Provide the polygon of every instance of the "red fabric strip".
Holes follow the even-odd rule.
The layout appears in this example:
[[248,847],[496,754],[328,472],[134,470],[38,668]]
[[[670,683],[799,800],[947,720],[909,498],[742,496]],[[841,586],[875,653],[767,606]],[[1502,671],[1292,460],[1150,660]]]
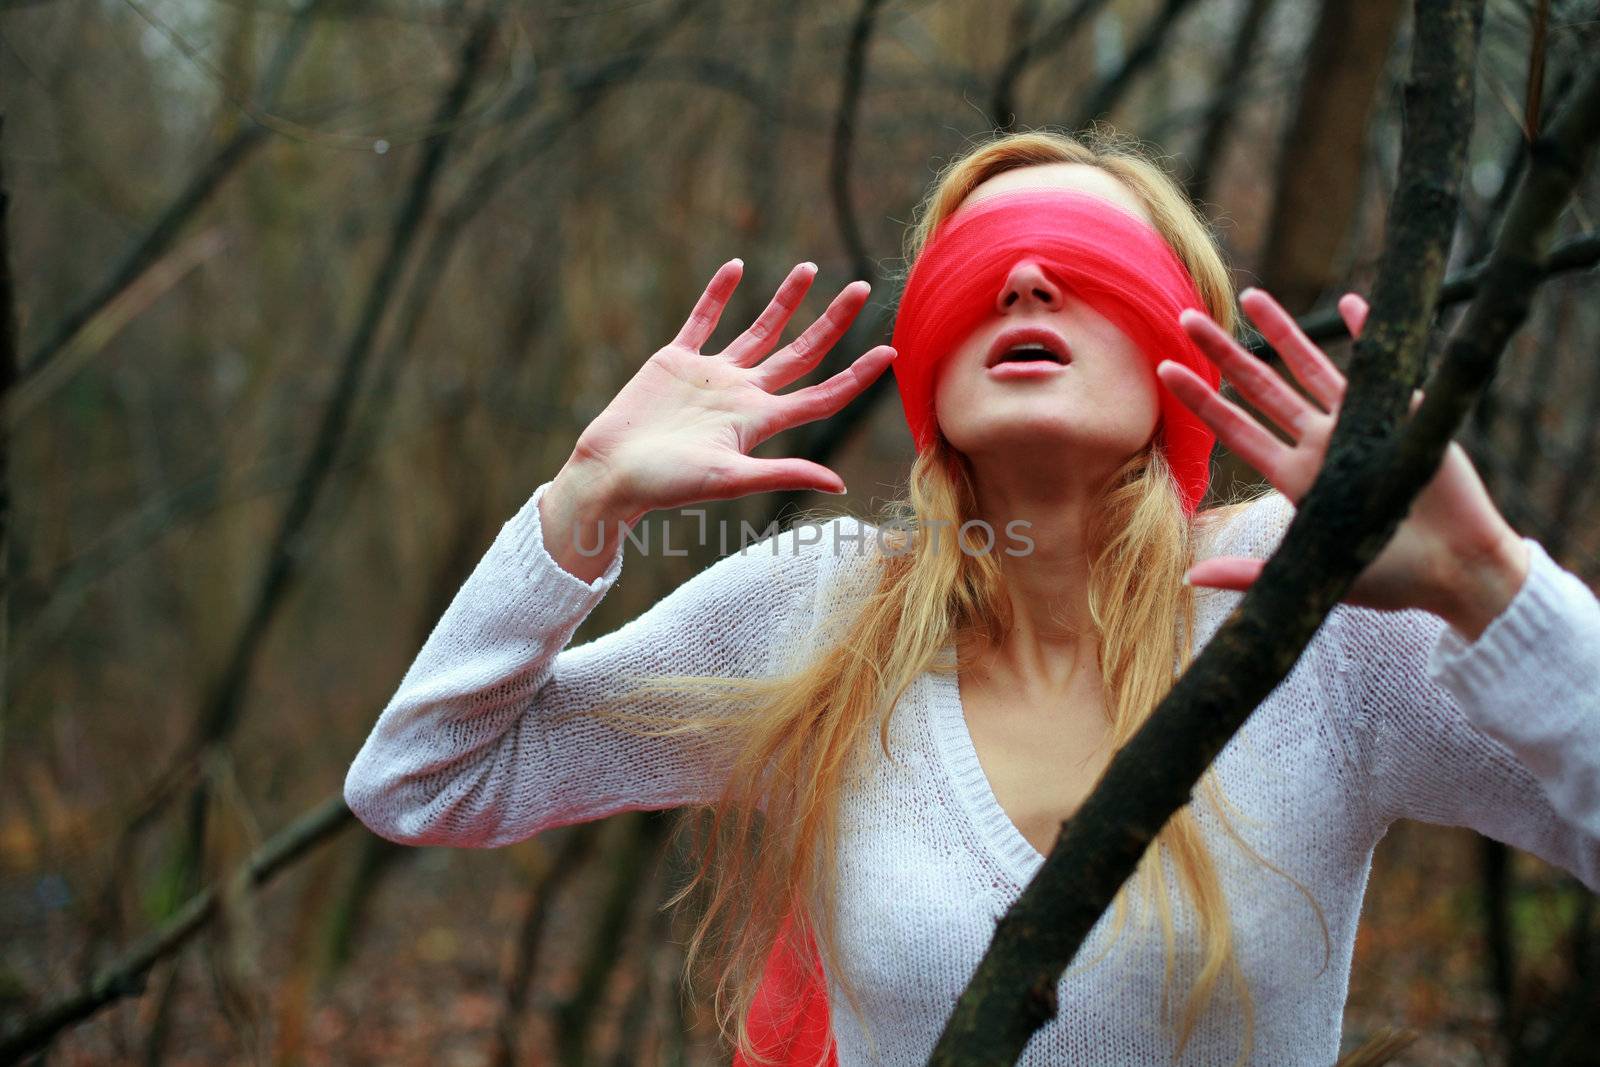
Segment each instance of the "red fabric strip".
[[[928,447],[937,431],[934,400],[939,365],[996,311],[996,297],[1017,261],[1032,258],[1059,284],[1118,327],[1155,364],[1165,357],[1186,365],[1216,387],[1221,373],[1180,327],[1177,317],[1184,308],[1206,309],[1189,273],[1157,230],[1105,198],[1065,189],[1030,188],[987,196],[968,203],[938,227],[912,267],[899,307],[892,342],[898,353],[893,369],[918,452]],[[1193,514],[1210,480],[1210,453],[1216,435],[1158,382],[1162,412],[1155,435],[1172,466],[1188,513]]]
[[[746,1022],[757,1051],[775,1059],[775,1067],[838,1067],[837,1053],[832,1042],[826,983],[818,951],[810,935],[797,932],[791,919],[786,919],[769,958]],[[758,1067],[735,1052],[731,1067]]]

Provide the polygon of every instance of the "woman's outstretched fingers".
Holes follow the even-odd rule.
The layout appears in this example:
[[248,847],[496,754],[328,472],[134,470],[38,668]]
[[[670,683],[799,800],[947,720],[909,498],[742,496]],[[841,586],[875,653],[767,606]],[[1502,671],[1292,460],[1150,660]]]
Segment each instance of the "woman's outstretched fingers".
[[720,354],[739,367],[751,367],[766,355],[806,296],[817,274],[817,264],[807,261],[797,265],[783,281],[767,307],[753,323]]
[[1352,292],[1344,295],[1338,302],[1338,308],[1341,318],[1352,338],[1359,337],[1362,331],[1369,312],[1368,302],[1358,294]]
[[681,347],[698,352],[715,330],[722,312],[742,276],[743,264],[742,259],[736,258],[724,264],[714,274],[673,343]]
[[813,490],[831,493],[842,493],[846,491],[845,483],[835,472],[817,463],[797,458],[775,458],[771,459],[743,456],[733,465],[733,482],[736,487],[735,497],[752,493],[794,490]]
[[847,331],[868,298],[871,288],[869,283],[859,280],[849,284],[837,295],[823,314],[795,340],[757,365],[755,380],[762,388],[773,391],[793,382],[811,370]]
[[1342,372],[1305,334],[1293,317],[1269,294],[1262,290],[1251,288],[1240,294],[1240,305],[1274,350],[1278,352],[1296,379],[1325,412],[1334,412],[1342,400],[1346,384]]
[[1222,397],[1203,379],[1190,369],[1172,360],[1162,360],[1156,368],[1157,376],[1177,398],[1213,430],[1221,442],[1277,487],[1281,478],[1280,472],[1289,459],[1291,449],[1236,405]]
[[1191,585],[1232,590],[1245,590],[1258,578],[1265,564],[1264,560],[1247,557],[1217,557],[1198,562],[1189,569],[1185,576],[1186,582]]
[[1224,375],[1244,397],[1294,440],[1298,442],[1302,436],[1307,418],[1315,413],[1308,403],[1286,383],[1280,375],[1246,351],[1225,331],[1204,313],[1191,309],[1180,314],[1180,324],[1207,356],[1218,365]]
[[862,392],[891,365],[897,354],[895,349],[887,345],[880,345],[859,356],[851,365],[821,382],[778,397],[781,428],[829,417],[839,411]]

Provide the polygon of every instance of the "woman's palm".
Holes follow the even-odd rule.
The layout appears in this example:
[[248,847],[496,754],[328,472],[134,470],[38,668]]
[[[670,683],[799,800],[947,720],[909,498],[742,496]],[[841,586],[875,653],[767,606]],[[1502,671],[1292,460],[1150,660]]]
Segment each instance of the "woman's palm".
[[891,363],[895,352],[887,346],[875,347],[823,382],[785,394],[776,392],[811,371],[846,331],[866,301],[870,286],[854,281],[836,297],[826,312],[796,339],[773,353],[771,349],[811,286],[816,267],[803,263],[792,271],[759,318],[720,353],[709,355],[702,352],[742,274],[742,264],[735,259],[718,270],[675,339],[652,355],[580,437],[577,451],[611,471],[621,493],[638,512],[780,489],[844,490],[840,477],[823,465],[796,458],[757,459],[748,452],[783,429],[832,415],[856,397]]

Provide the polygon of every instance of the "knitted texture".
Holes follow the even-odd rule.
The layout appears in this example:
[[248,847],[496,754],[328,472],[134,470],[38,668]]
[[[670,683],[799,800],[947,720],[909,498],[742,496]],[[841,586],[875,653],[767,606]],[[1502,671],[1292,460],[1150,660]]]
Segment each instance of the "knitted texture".
[[[1193,809],[1216,859],[1256,1012],[1252,1064],[1327,1066],[1337,1056],[1357,921],[1374,847],[1395,818],[1467,826],[1528,851],[1600,888],[1600,602],[1529,537],[1530,575],[1506,610],[1470,645],[1431,613],[1335,607],[1300,660],[1221,753],[1215,766],[1239,831],[1263,856],[1304,885],[1324,911],[1332,944],[1327,958],[1317,917],[1297,887],[1239,850],[1206,803]],[[758,675],[822,647],[825,594],[857,603],[874,586],[873,527],[845,517],[723,556],[616,631],[569,649],[570,636],[621,575],[621,551],[595,582],[580,582],[545,551],[537,504],[548,482],[507,522],[426,641],[350,767],[343,794],[357,817],[378,835],[403,844],[496,847],[554,827],[630,811],[713,801],[727,772],[701,748],[633,735],[582,714],[634,673]],[[842,795],[839,916],[844,968],[862,997],[863,1018],[851,1012],[828,974],[840,1066],[923,1064],[1003,913],[1044,860],[998,805],[972,744],[954,676],[928,672],[893,709],[888,761],[872,728],[870,770]],[[1094,966],[1075,965],[1058,983],[1060,1011],[1026,1046],[1021,1065],[1172,1063],[1173,1033],[1160,1019],[1165,948],[1158,928],[1137,908],[1113,951]],[[1202,534],[1200,555],[1270,555],[1294,511],[1276,492]],[[1180,1064],[1231,1064],[1238,1051],[1240,1019],[1223,983],[1223,1003],[1203,1018]],[[1173,989],[1181,997],[1196,973],[1192,912],[1181,892],[1173,892],[1178,954]],[[1207,641],[1242,594],[1199,589],[1199,640]],[[1109,914],[1094,927],[1079,961],[1094,960],[1110,943]],[[663,715],[685,710],[668,699],[653,705]]]

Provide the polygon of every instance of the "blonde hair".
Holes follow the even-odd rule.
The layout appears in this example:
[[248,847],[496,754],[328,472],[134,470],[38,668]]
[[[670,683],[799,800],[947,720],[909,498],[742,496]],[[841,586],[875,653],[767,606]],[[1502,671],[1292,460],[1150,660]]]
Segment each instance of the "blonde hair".
[[[700,829],[698,870],[666,906],[676,905],[704,883],[705,906],[687,948],[686,971],[694,984],[697,964],[714,979],[713,1006],[719,1031],[753,1062],[760,1062],[745,1022],[780,927],[790,918],[797,949],[810,934],[825,962],[840,959],[834,926],[839,802],[842,787],[870,751],[862,743],[874,723],[886,758],[890,712],[924,671],[956,671],[945,650],[978,641],[1002,642],[1012,625],[1004,577],[996,556],[952,537],[916,537],[917,528],[960,530],[975,513],[974,480],[966,459],[938,435],[911,466],[905,493],[885,509],[895,519],[881,528],[898,550],[878,554],[876,585],[863,602],[836,604],[839,638],[790,671],[759,678],[651,677],[598,713],[656,736],[691,735],[715,747],[729,778],[705,820],[681,820]],[[1180,580],[1194,558],[1195,521],[1246,506],[1247,500],[1187,517],[1164,453],[1152,444],[1130,458],[1108,483],[1094,520],[1088,598],[1105,692],[1112,752],[1121,747],[1146,720],[1192,656],[1195,591]],[[1124,928],[1131,889],[1153,902],[1167,949],[1162,1010],[1176,1028],[1178,1056],[1225,972],[1239,995],[1243,1015],[1241,1063],[1250,1055],[1253,1009],[1236,957],[1221,882],[1196,818],[1186,805],[1166,824],[1115,899],[1113,944]],[[1231,280],[1207,228],[1178,186],[1137,148],[1102,135],[1083,141],[1047,129],[1000,135],[967,151],[940,172],[908,232],[906,262],[913,262],[930,233],[980,183],[1009,169],[1065,161],[1099,167],[1131,188],[1194,278],[1213,318],[1230,330],[1234,323]],[[1178,952],[1166,872],[1169,863],[1192,906],[1202,959],[1180,1017],[1172,1021],[1170,991]],[[619,708],[644,692],[694,694],[697,713],[662,717]],[[1232,839],[1259,862],[1295,881],[1256,853],[1232,827],[1226,801],[1209,770],[1199,784]],[[828,967],[859,1016],[859,999],[842,968]]]

